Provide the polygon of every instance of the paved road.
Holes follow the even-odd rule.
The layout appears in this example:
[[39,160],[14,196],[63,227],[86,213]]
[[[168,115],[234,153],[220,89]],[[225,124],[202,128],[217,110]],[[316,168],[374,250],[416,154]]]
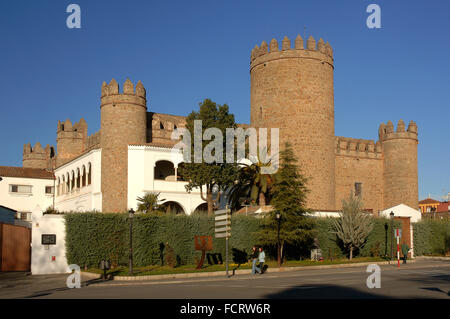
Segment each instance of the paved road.
[[370,274],[366,272],[366,267],[347,268],[302,270],[293,272],[269,273],[262,275],[242,275],[229,278],[176,279],[151,282],[120,282],[116,281],[100,282],[91,282],[79,289],[69,289],[65,287],[66,276],[29,276],[20,280],[0,278],[0,298],[137,298],[178,298],[185,299],[208,298],[231,298],[235,299],[246,298],[275,298],[302,299],[357,298],[361,299],[386,298],[450,298],[450,261],[430,261],[419,261],[414,264],[402,265],[400,269],[392,265],[381,266],[381,288],[368,289],[366,285],[366,279]]

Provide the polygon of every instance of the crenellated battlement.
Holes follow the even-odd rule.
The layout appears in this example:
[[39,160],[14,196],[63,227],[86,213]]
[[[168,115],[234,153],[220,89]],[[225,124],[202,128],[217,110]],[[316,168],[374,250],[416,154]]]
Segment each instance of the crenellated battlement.
[[143,106],[146,108],[146,91],[141,81],[139,80],[135,88],[133,83],[128,79],[124,82],[123,87],[122,93],[120,93],[119,86],[114,77],[109,84],[103,82],[101,90],[101,107],[108,104],[112,104],[114,105],[123,103],[132,104]]
[[417,125],[414,121],[410,121],[407,129],[405,131],[405,124],[401,118],[397,125],[396,131],[393,124],[390,120],[386,123],[388,124],[381,123],[379,129],[379,140],[384,141],[394,139],[409,139],[418,140],[418,130]]
[[32,154],[46,154],[50,155],[51,151],[51,146],[48,144],[47,143],[45,150],[39,142],[37,142],[34,147],[33,146],[32,148],[30,143],[26,144],[24,144],[23,151],[23,155]]
[[42,146],[38,141],[33,148],[30,143],[24,144],[23,149],[23,167],[37,168],[46,169],[52,169],[52,158],[55,156],[54,147],[48,144],[46,145],[45,150]]
[[336,137],[335,142],[336,151],[336,155],[351,156],[370,158],[382,158],[382,146],[379,140],[376,143],[372,140],[359,139],[343,137]]
[[69,118],[64,121],[65,122],[58,121],[57,129],[57,133],[63,132],[67,132],[71,133],[76,132],[85,133],[87,136],[87,124],[83,117],[81,118],[79,122],[75,122],[73,125]]
[[252,50],[251,55],[251,67],[270,60],[286,58],[311,58],[321,60],[330,64],[333,65],[333,51],[331,46],[327,41],[326,44],[321,37],[317,42],[311,35],[306,42],[306,49],[304,46],[304,42],[302,37],[298,35],[294,42],[294,47],[291,46],[291,41],[286,35],[282,40],[280,49],[278,41],[276,39],[272,39],[268,45],[264,40],[260,46],[256,45]]
[[100,143],[101,132],[99,131],[87,137],[85,145],[85,149],[88,150],[92,149],[99,145]]

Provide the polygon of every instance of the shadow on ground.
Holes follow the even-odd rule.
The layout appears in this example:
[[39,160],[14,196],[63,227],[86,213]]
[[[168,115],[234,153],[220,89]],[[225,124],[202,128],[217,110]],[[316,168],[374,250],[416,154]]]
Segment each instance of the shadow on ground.
[[280,292],[275,293],[266,295],[265,298],[274,299],[391,299],[391,297],[370,293],[356,289],[352,288],[335,285],[303,285],[301,286],[293,287]]
[[[75,288],[61,287],[59,288],[54,288],[46,290],[37,291],[30,295],[24,297],[22,298],[29,299],[36,298],[50,295],[55,292],[64,291],[73,289],[77,289]],[[94,284],[99,283],[104,283],[104,282],[112,280],[113,279],[109,279],[105,280],[100,278],[98,279],[94,279],[82,282],[81,284],[81,288]]]

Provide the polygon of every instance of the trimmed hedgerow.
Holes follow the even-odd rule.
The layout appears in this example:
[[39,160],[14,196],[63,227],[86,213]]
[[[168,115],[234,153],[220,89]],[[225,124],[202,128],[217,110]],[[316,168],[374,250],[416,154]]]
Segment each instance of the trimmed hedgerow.
[[[213,251],[207,252],[219,254],[225,259],[225,239],[219,238],[214,238],[214,218],[205,216],[183,216],[171,215],[165,216],[143,215],[136,215],[133,221],[133,263],[137,266],[155,265],[164,263],[164,257],[167,244],[173,249],[177,265],[193,264],[200,258],[201,252],[195,250],[194,235],[213,235]],[[70,213],[65,215],[66,225],[66,245],[68,262],[88,267],[97,267],[100,260],[107,258],[115,265],[127,265],[129,256],[129,221],[126,214],[84,213]],[[231,248],[235,248],[246,252],[250,251],[256,240],[256,232],[259,227],[259,220],[252,217],[238,216],[232,218],[232,225],[233,233],[229,245],[229,256],[231,261]]]
[[[390,256],[390,250],[391,240],[395,241],[391,227],[390,220],[382,218],[373,218],[373,228],[368,237],[365,244],[355,253],[362,257],[381,257]],[[317,231],[317,236],[322,253],[322,256],[327,259],[332,258],[338,258],[347,257],[348,253],[334,232],[333,227],[333,222],[336,218],[329,217],[327,218],[320,218],[316,219],[315,227]],[[394,220],[393,224],[393,228],[400,227],[400,223]]]
[[447,219],[443,220],[423,220],[417,223],[413,223],[414,245],[414,250],[416,255],[444,255],[450,251],[450,220]]
[[[133,262],[135,266],[143,266],[164,264],[168,244],[175,257],[175,265],[195,264],[200,258],[201,252],[195,250],[194,235],[213,235],[213,250],[207,253],[218,254],[225,260],[225,238],[214,239],[214,218],[200,215],[195,216],[175,215],[160,216],[140,214],[134,217],[133,224]],[[99,262],[103,259],[109,259],[113,265],[127,265],[129,256],[129,224],[128,215],[123,213],[69,213],[65,215],[66,227],[66,253],[69,264],[77,264],[83,267],[98,267]],[[232,216],[232,234],[229,244],[229,256],[232,261],[232,248],[236,249],[244,253],[249,253],[253,245],[257,244],[257,233],[261,226],[261,219],[249,216]],[[359,252],[359,256],[379,256],[390,255],[390,242],[386,235],[391,234],[389,221],[384,219],[374,219],[374,227],[365,244]],[[333,218],[318,218],[313,220],[317,236],[324,258],[340,258],[347,255],[333,231],[332,224]],[[288,246],[285,251],[287,259],[309,258],[309,251],[312,247],[296,247]],[[268,258],[275,258],[276,250],[271,247],[267,247]]]

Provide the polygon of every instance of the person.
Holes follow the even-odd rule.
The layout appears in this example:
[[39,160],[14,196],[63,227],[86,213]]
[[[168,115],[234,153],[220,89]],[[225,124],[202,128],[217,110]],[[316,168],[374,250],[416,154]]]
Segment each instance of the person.
[[256,272],[263,274],[264,272],[264,267],[265,257],[265,253],[263,249],[263,247],[259,247],[258,262],[259,260],[259,267],[256,267]]
[[251,255],[250,254],[250,259],[252,262],[252,274],[256,274],[256,264],[258,260],[258,254],[257,247],[253,245]]
[[405,244],[402,244],[402,252],[404,257],[403,258],[403,264],[406,264],[407,256],[410,249],[410,248],[407,244],[403,243]]

